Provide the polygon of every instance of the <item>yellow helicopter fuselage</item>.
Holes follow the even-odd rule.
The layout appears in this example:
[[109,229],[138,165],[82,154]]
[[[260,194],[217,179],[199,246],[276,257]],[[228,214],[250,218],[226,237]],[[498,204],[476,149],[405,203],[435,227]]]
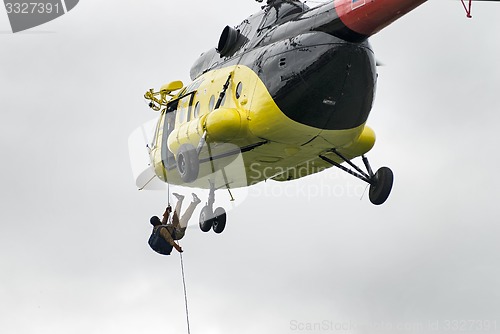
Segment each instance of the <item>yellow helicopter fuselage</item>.
[[[210,71],[200,76],[191,84],[177,93],[171,100],[178,100],[175,112],[175,124],[169,135],[165,136],[168,108],[163,109],[158,123],[153,146],[150,153],[156,175],[165,182],[203,188],[207,188],[211,185],[204,178],[223,168],[235,160],[235,156],[241,156],[243,162],[226,178],[212,178],[218,187],[227,186],[233,188],[254,184],[269,179],[284,181],[298,178],[324,170],[332,165],[319,158],[320,154],[341,163],[340,159],[329,151],[333,147],[350,159],[366,153],[373,147],[375,140],[374,132],[363,124],[351,129],[333,130],[324,130],[302,124],[287,117],[277,105],[263,82],[253,70],[243,65],[234,65]],[[206,131],[206,144],[200,153],[200,167],[199,178],[194,182],[187,184],[182,180],[176,168],[169,169],[162,154],[167,144],[169,152],[176,156],[181,145],[188,144],[197,147]],[[212,110],[228,78],[230,83],[219,109]]]

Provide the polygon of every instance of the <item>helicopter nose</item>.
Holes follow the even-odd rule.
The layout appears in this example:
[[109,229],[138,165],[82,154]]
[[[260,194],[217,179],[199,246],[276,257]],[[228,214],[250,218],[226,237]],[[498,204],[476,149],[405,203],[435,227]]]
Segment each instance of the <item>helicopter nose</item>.
[[363,36],[368,37],[378,32],[391,23],[395,21],[428,0],[334,0],[334,5],[340,19],[347,28]]

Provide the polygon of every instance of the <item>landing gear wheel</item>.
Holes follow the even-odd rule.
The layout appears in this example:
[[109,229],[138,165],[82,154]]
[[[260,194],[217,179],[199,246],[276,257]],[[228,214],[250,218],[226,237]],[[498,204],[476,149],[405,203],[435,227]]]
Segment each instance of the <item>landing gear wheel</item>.
[[206,206],[204,206],[200,212],[199,223],[200,228],[203,232],[207,232],[211,229],[214,222],[214,215],[210,207]]
[[393,172],[387,167],[381,167],[375,174],[373,177],[374,183],[370,184],[369,195],[370,201],[375,205],[380,205],[384,203],[387,199],[391,191],[393,183]]
[[226,224],[226,220],[227,218],[226,213],[224,209],[220,207],[217,207],[214,213],[213,226],[213,231],[218,234],[223,232],[225,228]]
[[179,173],[182,180],[187,183],[191,183],[197,179],[199,172],[199,162],[198,155],[194,146],[190,144],[182,144],[179,149],[176,160]]

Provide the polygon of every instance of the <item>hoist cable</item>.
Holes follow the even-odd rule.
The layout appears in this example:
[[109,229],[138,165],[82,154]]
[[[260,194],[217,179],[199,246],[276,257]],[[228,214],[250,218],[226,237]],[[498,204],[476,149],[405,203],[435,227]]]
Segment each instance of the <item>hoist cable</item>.
[[180,255],[181,270],[182,276],[184,293],[185,307],[186,314],[187,330],[188,334],[190,334],[190,327],[189,314],[188,303],[186,287],[185,278],[184,268],[183,259],[182,253],[179,253]]

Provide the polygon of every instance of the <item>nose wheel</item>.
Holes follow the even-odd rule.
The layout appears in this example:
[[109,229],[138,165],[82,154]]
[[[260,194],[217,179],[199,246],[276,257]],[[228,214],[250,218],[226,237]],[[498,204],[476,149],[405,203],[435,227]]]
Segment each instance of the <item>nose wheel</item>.
[[223,232],[225,228],[226,224],[226,214],[225,210],[221,207],[216,208],[213,213],[211,209],[208,205],[203,207],[200,214],[199,223],[200,229],[204,232],[208,232],[212,229],[215,233],[219,234]]
[[200,213],[199,222],[200,229],[204,232],[209,232],[213,225],[214,220],[214,216],[213,212],[209,206],[204,206],[201,211]]
[[215,209],[214,215],[214,219],[212,227],[213,231],[218,234],[222,233],[224,231],[226,224],[226,214],[225,210],[221,207],[219,207]]
[[215,233],[219,234],[223,232],[226,226],[226,220],[227,218],[226,211],[221,207],[216,208],[214,212],[213,207],[215,200],[215,188],[213,184],[214,183],[210,183],[210,191],[208,200],[207,204],[202,209],[200,213],[199,223],[200,229],[204,232],[208,232],[212,229]]

